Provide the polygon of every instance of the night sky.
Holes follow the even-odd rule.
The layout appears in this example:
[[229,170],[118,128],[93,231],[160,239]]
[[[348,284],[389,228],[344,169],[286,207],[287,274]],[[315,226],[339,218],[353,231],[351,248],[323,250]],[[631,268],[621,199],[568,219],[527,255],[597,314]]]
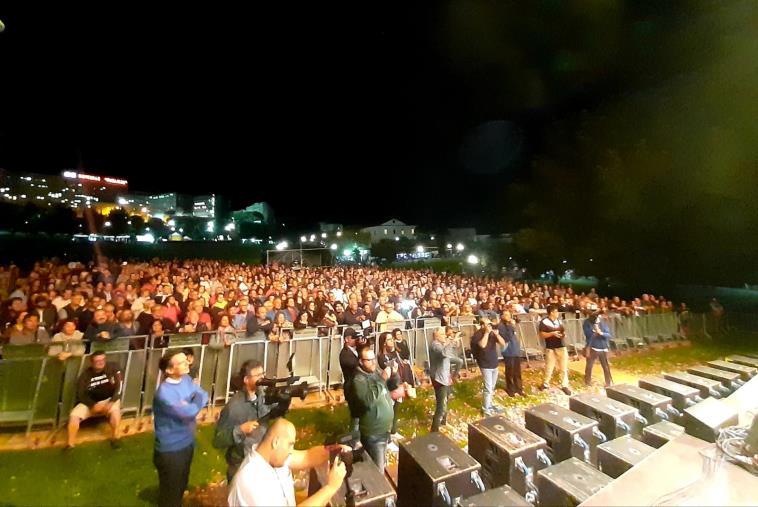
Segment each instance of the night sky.
[[259,3],[244,11],[208,5],[156,11],[155,5],[114,9],[113,4],[0,12],[7,29],[0,36],[3,100],[0,115],[0,168],[53,174],[82,162],[84,171],[129,178],[131,190],[225,194],[236,208],[265,199],[282,219],[372,223],[392,218],[433,227],[474,225],[484,230],[501,209],[505,185],[531,176],[531,162],[542,150],[546,128],[553,122],[598,107],[603,101],[668,79],[669,69],[655,63],[655,48],[647,44],[673,26],[687,23],[686,8],[695,2],[563,2],[556,0],[525,2],[444,2],[423,10],[402,3],[355,10],[336,9],[321,3],[308,7],[288,5],[277,10]]

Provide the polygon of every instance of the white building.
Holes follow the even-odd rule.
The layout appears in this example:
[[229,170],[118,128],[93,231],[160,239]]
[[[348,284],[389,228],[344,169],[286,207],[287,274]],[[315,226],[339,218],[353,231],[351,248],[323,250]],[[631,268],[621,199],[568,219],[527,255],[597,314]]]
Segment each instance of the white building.
[[384,239],[388,239],[393,240],[405,237],[411,239],[415,239],[415,225],[408,225],[394,218],[380,225],[367,227],[360,230],[370,234],[372,244],[376,243]]

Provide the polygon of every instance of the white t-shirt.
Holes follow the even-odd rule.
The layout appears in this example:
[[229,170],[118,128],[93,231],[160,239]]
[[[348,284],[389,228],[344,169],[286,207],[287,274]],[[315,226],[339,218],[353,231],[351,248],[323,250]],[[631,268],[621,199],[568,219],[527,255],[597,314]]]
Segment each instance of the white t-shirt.
[[234,478],[229,489],[228,503],[230,507],[257,506],[279,506],[294,507],[296,504],[295,500],[294,483],[288,460],[283,467],[274,468],[260,456],[254,449],[246,458]]

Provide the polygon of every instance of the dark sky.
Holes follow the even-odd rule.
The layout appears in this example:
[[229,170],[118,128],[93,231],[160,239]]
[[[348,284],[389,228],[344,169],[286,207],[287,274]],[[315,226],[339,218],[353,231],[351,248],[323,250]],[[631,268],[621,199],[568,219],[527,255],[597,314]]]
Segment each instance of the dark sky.
[[2,103],[0,115],[0,168],[53,173],[77,165],[80,151],[85,169],[93,173],[127,177],[133,190],[225,194],[239,207],[261,200],[268,201],[280,217],[359,223],[379,222],[392,217],[424,225],[471,225],[499,228],[502,188],[514,179],[528,178],[531,158],[539,152],[545,127],[553,120],[589,108],[647,78],[644,55],[636,47],[677,20],[682,2],[570,2],[473,2],[440,3],[416,12],[405,3],[352,10],[336,9],[319,2],[310,7],[288,5],[277,10],[258,4],[246,11],[208,5],[157,10],[154,5],[116,9],[110,4],[0,13],[7,29],[0,36]]

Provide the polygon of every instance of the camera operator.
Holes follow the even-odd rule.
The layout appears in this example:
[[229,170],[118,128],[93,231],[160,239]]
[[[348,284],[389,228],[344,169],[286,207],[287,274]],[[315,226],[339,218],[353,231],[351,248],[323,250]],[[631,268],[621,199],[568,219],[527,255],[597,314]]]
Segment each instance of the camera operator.
[[[305,450],[294,450],[296,431],[292,423],[284,419],[278,419],[270,427],[259,444],[244,461],[239,471],[230,485],[228,501],[230,507],[245,506],[295,506],[295,495],[292,471],[306,470],[327,462],[333,450],[349,451],[350,447],[337,445],[329,446],[318,446]],[[337,492],[343,483],[346,473],[345,466],[337,455],[329,472],[325,486],[299,504],[301,506],[325,506]]]
[[265,397],[265,389],[257,384],[264,376],[262,364],[257,360],[251,359],[241,365],[240,376],[243,384],[242,388],[231,397],[221,412],[215,431],[213,446],[220,449],[226,448],[227,476],[229,484],[244,460],[246,450],[254,447],[260,442],[267,428],[267,422],[285,414],[289,407],[291,399],[282,399],[267,405]]

